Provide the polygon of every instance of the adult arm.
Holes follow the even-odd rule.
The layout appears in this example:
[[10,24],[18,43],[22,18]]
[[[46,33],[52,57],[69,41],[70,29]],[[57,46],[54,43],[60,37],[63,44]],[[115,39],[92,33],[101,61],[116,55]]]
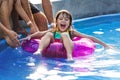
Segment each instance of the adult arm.
[[[8,29],[1,23],[0,24],[0,29],[3,33],[3,35],[8,36],[12,42],[12,43],[11,47],[15,47],[20,46],[20,43],[18,39],[17,40],[18,36],[17,33],[13,31]],[[14,44],[14,45],[13,46],[13,44]]]
[[[37,26],[35,22],[30,8],[30,4],[29,4],[28,0],[19,0],[22,6],[22,7],[26,13],[30,20],[27,24],[29,25],[31,29],[30,33],[33,33],[39,31]],[[31,20],[32,24],[30,22]]]

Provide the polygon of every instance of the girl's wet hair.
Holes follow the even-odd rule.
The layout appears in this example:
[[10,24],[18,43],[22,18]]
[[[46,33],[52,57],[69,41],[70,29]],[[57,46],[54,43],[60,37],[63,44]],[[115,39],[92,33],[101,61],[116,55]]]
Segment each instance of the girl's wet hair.
[[70,20],[70,25],[69,26],[73,25],[72,24],[72,16],[70,12],[66,10],[61,10],[57,12],[56,17],[56,22],[60,14],[65,14]]

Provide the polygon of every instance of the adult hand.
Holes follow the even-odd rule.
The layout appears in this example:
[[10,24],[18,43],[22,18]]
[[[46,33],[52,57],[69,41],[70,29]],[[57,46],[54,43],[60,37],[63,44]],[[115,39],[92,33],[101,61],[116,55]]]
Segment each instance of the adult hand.
[[[9,30],[7,31],[7,35],[9,37],[10,40],[8,40],[8,37],[7,40],[8,40],[7,42],[8,42],[8,43],[11,47],[19,47],[20,46],[20,43],[18,39],[18,34],[15,32],[11,30]],[[11,41],[10,40],[11,40]]]
[[56,23],[51,23],[50,26],[51,28],[55,28],[56,27]]

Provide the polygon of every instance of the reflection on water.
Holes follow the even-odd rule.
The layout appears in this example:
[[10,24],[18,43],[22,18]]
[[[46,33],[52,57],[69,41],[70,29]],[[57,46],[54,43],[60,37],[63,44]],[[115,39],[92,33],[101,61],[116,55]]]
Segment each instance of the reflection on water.
[[[118,67],[120,66],[120,62],[119,58],[117,58],[119,54],[120,57],[120,55],[119,51],[108,49],[110,50],[104,50],[100,49],[103,51],[97,50],[96,49],[97,53],[92,56],[87,58],[75,59],[75,61],[71,63],[65,62],[64,60],[58,59],[59,60],[53,59],[46,59],[48,58],[40,59],[40,64],[37,64],[33,66],[28,66],[32,68],[30,69],[34,69],[34,72],[29,74],[29,75],[26,76],[27,79],[33,79],[38,80],[36,79],[47,80],[57,80],[55,79],[60,80],[77,80],[81,79],[81,77],[93,76],[94,79],[94,76],[106,77],[111,78],[120,78],[120,69]],[[26,64],[32,63],[30,62]],[[103,80],[105,80],[104,77]],[[31,62],[31,57],[30,60]],[[32,62],[33,64],[33,61]]]

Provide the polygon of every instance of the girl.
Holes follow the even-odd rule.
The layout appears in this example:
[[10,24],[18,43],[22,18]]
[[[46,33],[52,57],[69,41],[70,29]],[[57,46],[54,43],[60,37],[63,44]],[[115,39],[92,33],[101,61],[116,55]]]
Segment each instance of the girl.
[[44,49],[52,42],[58,42],[63,43],[64,46],[66,50],[67,54],[67,60],[69,61],[74,59],[72,59],[72,55],[73,47],[74,47],[72,42],[72,38],[76,36],[79,37],[84,38],[88,38],[95,42],[100,44],[104,46],[106,48],[112,48],[100,40],[94,37],[87,35],[81,33],[73,29],[72,29],[71,25],[72,27],[72,15],[66,10],[61,10],[59,11],[58,12],[56,16],[56,27],[52,29],[53,30],[47,32],[41,39],[39,48],[38,49],[34,54],[40,54],[43,50]]

